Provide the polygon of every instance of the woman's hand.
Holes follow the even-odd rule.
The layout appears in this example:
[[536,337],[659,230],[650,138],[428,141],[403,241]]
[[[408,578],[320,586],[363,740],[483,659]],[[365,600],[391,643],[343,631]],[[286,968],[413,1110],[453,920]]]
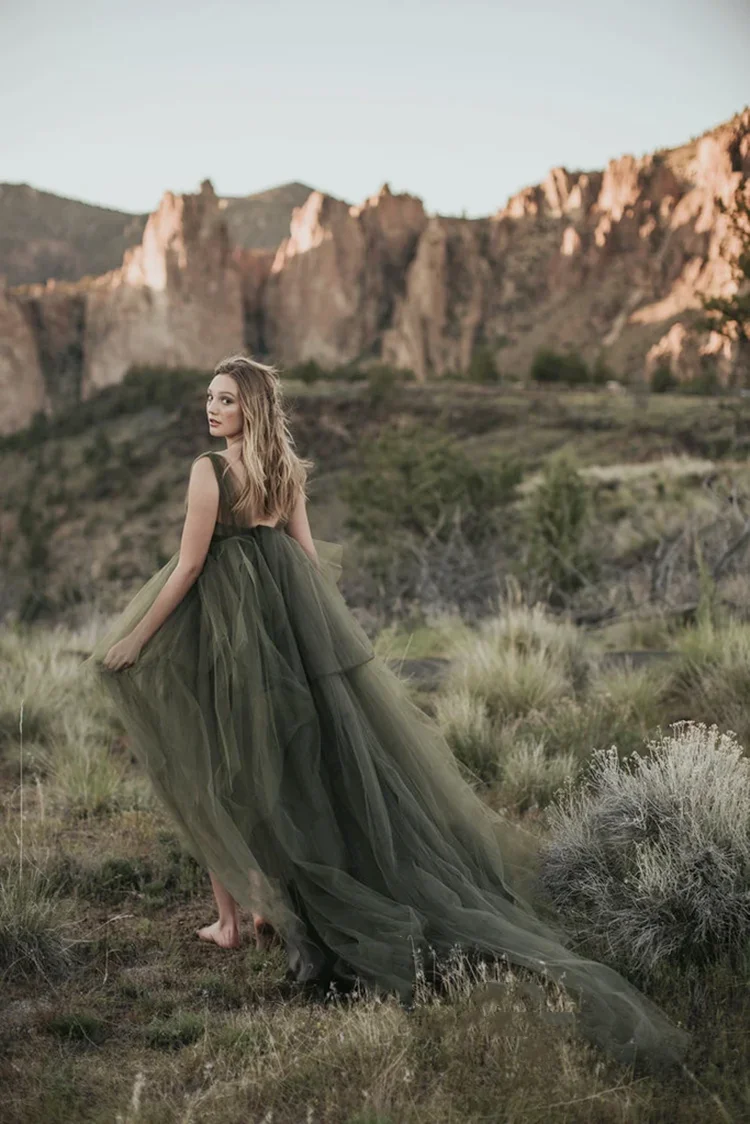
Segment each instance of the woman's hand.
[[108,669],[118,671],[131,666],[138,660],[144,642],[132,633],[111,647],[104,657],[103,662]]

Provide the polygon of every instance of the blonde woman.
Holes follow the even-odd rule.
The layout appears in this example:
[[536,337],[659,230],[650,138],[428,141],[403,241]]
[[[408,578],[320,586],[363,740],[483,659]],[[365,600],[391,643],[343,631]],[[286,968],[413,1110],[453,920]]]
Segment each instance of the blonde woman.
[[688,1036],[613,969],[572,952],[562,929],[539,917],[522,895],[524,864],[520,830],[489,809],[465,780],[437,724],[412,703],[402,683],[378,657],[338,591],[342,546],[312,538],[306,510],[306,480],[312,464],[294,451],[277,370],[244,355],[234,355],[218,363],[206,391],[207,426],[226,447],[199,455],[191,464],[180,550],[140,589],[86,661],[114,700],[135,750],[190,852],[210,874],[219,918],[197,934],[227,949],[241,944],[237,904],[252,914],[257,943],[282,942],[287,957],[287,976],[322,996],[351,989],[357,980],[411,1003],[417,967],[440,983],[440,965],[457,944],[473,956],[499,958],[556,980],[581,1001],[577,1022],[584,1034],[622,1061],[680,1062]]

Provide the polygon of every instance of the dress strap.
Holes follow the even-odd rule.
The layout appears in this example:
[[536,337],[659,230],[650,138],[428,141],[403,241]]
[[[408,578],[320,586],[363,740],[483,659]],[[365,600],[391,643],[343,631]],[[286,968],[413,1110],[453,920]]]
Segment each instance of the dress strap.
[[230,484],[225,475],[229,470],[228,466],[224,459],[216,451],[211,450],[199,455],[196,460],[206,455],[210,460],[217,479],[220,494],[219,517],[221,522],[228,523],[234,522],[231,509],[233,498]]

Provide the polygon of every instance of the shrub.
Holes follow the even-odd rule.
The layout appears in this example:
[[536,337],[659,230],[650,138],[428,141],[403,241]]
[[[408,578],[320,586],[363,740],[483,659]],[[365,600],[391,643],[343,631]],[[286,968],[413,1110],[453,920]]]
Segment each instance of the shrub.
[[392,393],[394,387],[398,381],[398,372],[393,368],[386,365],[378,365],[369,369],[367,373],[369,398],[372,405],[376,405],[387,400]]
[[652,372],[650,380],[650,387],[653,393],[664,393],[674,388],[678,384],[678,380],[672,373],[670,366],[667,364],[659,364]]
[[83,463],[96,467],[107,467],[111,465],[114,451],[110,440],[106,432],[102,429],[97,429],[93,438],[85,447],[83,453]]
[[525,529],[528,549],[528,564],[541,582],[548,587],[551,602],[559,599],[559,595],[571,592],[579,588],[592,573],[594,568],[593,559],[583,545],[583,538],[590,521],[590,503],[585,483],[571,460],[566,455],[558,455],[547,462],[543,471],[542,481],[532,494],[526,509]]
[[305,384],[310,385],[324,377],[325,373],[319,364],[314,360],[311,359],[294,367],[289,371],[289,375],[300,380]]
[[587,779],[578,790],[571,789],[547,811],[550,837],[542,846],[540,881],[571,933],[589,942],[597,952],[647,976],[665,965],[687,967],[706,964],[725,956],[733,962],[744,955],[750,934],[750,764],[732,733],[720,734],[717,727],[680,721],[671,728],[675,732],[648,743],[648,755],[632,754],[628,762],[620,762],[615,748],[594,753]]
[[500,374],[496,365],[493,353],[489,347],[481,346],[473,351],[467,372],[467,376],[471,381],[481,383],[496,383],[500,381]]
[[583,358],[576,352],[558,352],[548,348],[542,348],[537,351],[533,358],[530,370],[531,377],[538,382],[561,382],[574,385],[590,382],[590,372]]
[[707,370],[683,382],[679,387],[683,393],[695,395],[714,395],[721,391],[721,384],[715,371],[711,370]]
[[605,384],[609,381],[618,379],[616,372],[611,368],[604,357],[603,353],[598,354],[593,367],[591,370],[590,379],[593,384],[601,386]]
[[520,479],[518,463],[509,461],[494,468],[476,469],[452,436],[437,429],[412,424],[405,427],[387,427],[363,453],[361,470],[342,482],[342,497],[350,506],[346,525],[371,543],[391,542],[398,531],[414,534],[421,538],[432,534],[444,541],[449,538],[453,522],[460,518],[466,538],[471,542],[481,541],[492,531],[493,511],[510,500]]

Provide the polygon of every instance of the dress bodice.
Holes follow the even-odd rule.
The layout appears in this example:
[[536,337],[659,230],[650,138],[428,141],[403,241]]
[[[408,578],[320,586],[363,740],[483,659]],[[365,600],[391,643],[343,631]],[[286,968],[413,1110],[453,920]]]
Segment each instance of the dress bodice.
[[227,460],[215,451],[209,451],[200,455],[198,459],[203,456],[207,456],[211,461],[218,483],[220,496],[216,522],[214,529],[214,538],[221,538],[244,532],[251,532],[259,529],[274,530],[281,529],[281,522],[273,525],[267,523],[245,524],[238,521],[232,510],[232,505],[237,497],[237,487],[234,476]]

